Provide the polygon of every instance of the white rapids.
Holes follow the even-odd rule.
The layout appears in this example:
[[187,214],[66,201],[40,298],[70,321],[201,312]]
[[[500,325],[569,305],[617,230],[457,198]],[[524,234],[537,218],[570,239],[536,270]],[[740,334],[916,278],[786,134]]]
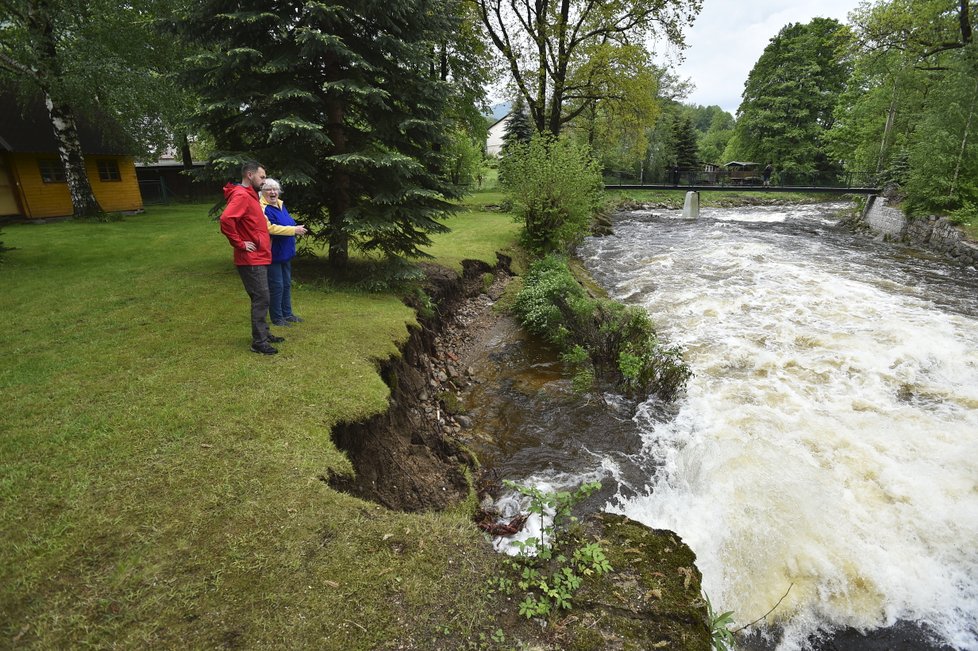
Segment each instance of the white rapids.
[[978,649],[978,274],[914,256],[898,248],[830,230],[832,211],[825,205],[702,211],[700,220],[682,220],[677,213],[622,215],[612,237],[588,239],[579,254],[614,297],[646,306],[667,341],[681,344],[695,374],[674,418],[664,419],[652,400],[641,407],[636,418],[643,436],[642,464],[649,470],[647,484],[622,491],[610,508],[649,525],[677,531],[696,553],[706,592],[718,610],[733,610],[739,626],[765,615],[787,591],[787,597],[768,619],[781,627],[779,650],[803,649],[812,637],[848,627],[869,631],[902,621],[916,623],[941,643],[960,649]]

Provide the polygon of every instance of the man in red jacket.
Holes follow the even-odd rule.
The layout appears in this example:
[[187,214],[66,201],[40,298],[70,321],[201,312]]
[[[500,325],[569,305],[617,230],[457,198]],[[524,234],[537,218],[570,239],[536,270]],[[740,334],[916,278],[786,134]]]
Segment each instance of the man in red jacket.
[[[234,261],[251,301],[252,344],[251,351],[271,356],[278,352],[270,343],[284,342],[284,338],[271,334],[266,319],[269,303],[267,268],[272,259],[269,233],[266,218],[260,205],[258,193],[267,175],[262,164],[252,161],[243,165],[241,184],[228,183],[224,188],[227,204],[220,218],[220,228],[234,249]],[[296,234],[303,234],[306,229],[297,225]]]

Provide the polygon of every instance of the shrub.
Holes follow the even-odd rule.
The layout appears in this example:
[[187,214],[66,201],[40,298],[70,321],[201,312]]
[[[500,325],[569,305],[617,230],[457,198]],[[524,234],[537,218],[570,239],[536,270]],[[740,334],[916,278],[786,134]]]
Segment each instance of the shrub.
[[611,300],[591,297],[574,276],[565,259],[551,254],[533,264],[523,280],[523,285],[514,302],[513,310],[525,328],[559,348],[564,362],[575,367],[575,387],[585,388],[599,378],[611,381],[631,394],[654,393],[665,399],[671,399],[682,390],[691,375],[689,367],[682,361],[680,348],[664,346],[659,340],[649,315],[638,306],[625,306]]
[[602,575],[613,570],[599,541],[587,541],[583,539],[580,525],[572,513],[572,508],[600,488],[600,483],[584,483],[574,491],[545,492],[533,487],[520,486],[510,481],[504,481],[505,486],[530,498],[529,512],[545,522],[541,537],[513,542],[519,553],[509,561],[512,578],[504,576],[489,581],[490,586],[511,595],[517,588],[524,596],[519,605],[519,613],[528,619],[558,615],[560,611],[572,609],[575,594],[588,577]]
[[602,180],[599,167],[586,148],[576,145],[569,140],[537,134],[528,143],[513,142],[500,162],[500,182],[518,219],[524,223],[524,239],[527,246],[535,252],[567,252],[586,235],[592,217],[602,206]]

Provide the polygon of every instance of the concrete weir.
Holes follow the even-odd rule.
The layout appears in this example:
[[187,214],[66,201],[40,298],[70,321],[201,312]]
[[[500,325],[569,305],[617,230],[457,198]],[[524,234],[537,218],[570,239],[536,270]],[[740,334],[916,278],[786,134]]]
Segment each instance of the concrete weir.
[[683,211],[683,218],[694,219],[699,217],[699,192],[693,191],[688,191],[685,196]]

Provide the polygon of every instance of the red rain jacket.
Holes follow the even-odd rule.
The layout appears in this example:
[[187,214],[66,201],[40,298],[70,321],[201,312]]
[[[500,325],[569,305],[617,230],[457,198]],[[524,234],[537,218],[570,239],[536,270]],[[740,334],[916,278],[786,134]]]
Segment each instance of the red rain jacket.
[[[225,235],[234,249],[234,263],[238,266],[270,265],[272,261],[270,238],[267,221],[255,190],[236,183],[229,183],[223,188],[227,204],[220,217],[221,232]],[[251,241],[257,246],[256,250],[251,252],[246,251],[244,241]]]

